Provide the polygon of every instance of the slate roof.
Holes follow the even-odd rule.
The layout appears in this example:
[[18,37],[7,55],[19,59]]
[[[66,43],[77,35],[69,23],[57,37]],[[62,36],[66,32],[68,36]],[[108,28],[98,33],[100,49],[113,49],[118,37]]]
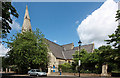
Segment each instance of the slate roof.
[[73,43],[69,43],[71,44],[62,45],[65,49],[66,50],[74,49],[73,48],[74,44]]
[[[74,54],[76,50],[79,50],[79,45],[78,47],[74,47],[73,50],[68,50],[64,51],[64,56],[65,54],[66,59],[72,59],[74,57],[72,55]],[[94,48],[94,44],[90,44],[86,45],[82,45],[80,49],[84,49],[87,50],[88,54],[89,53],[93,52]]]
[[72,55],[74,54],[76,50],[66,50],[68,51],[64,51],[65,58],[68,59],[72,59],[74,57]]
[[[69,49],[68,51],[68,48],[72,48],[71,47],[73,44],[73,43],[65,45],[63,45],[61,46],[47,39],[46,38],[48,45],[48,47],[55,57],[59,59],[71,59],[74,57],[72,55],[74,54],[76,50],[79,50],[79,47],[74,47],[73,49]],[[83,45],[82,44],[81,49],[83,49],[87,50],[88,53],[93,52],[94,46],[94,44],[91,44],[87,45]],[[67,48],[65,51],[64,47],[65,49],[67,45]],[[69,47],[68,47],[68,46],[69,46]]]
[[63,47],[47,39],[46,38],[48,46],[50,50],[56,58],[63,59],[64,59],[64,57],[62,53],[63,49]]
[[[89,44],[87,45],[82,45],[80,48],[81,49],[85,49],[88,53],[93,52],[94,48],[94,44]],[[79,50],[79,46],[77,47],[72,48],[75,50]]]

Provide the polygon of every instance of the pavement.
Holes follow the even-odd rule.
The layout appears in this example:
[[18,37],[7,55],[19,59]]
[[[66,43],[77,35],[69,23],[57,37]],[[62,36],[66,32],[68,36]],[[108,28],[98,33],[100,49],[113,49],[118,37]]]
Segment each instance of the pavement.
[[72,76],[52,76],[42,77],[30,76],[2,76],[2,78],[120,78],[120,77],[84,77]]
[[42,77],[30,76],[26,74],[25,75],[21,74],[9,73],[5,73],[1,75],[0,73],[0,75],[3,77],[0,77],[1,78],[120,78],[120,77],[107,77],[93,76],[88,76],[86,75],[82,76],[81,74],[81,77],[78,77],[78,75],[74,76],[68,75],[56,75],[52,76],[54,75],[49,75],[46,77]]

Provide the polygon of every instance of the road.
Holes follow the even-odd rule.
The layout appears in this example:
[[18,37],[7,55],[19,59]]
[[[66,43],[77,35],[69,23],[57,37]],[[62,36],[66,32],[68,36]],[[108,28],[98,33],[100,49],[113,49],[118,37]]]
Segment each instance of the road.
[[82,77],[74,76],[59,76],[61,75],[57,76],[53,76],[41,77],[32,76],[24,75],[20,74],[22,75],[19,74],[9,73],[4,73],[3,75],[2,73],[2,77],[1,77],[1,73],[0,76],[0,78],[113,78],[120,78],[120,77],[97,77],[99,76],[95,77],[92,77],[88,76],[90,77],[80,76]]
[[83,77],[71,76],[52,76],[42,77],[30,76],[2,76],[2,78],[120,78],[120,77]]

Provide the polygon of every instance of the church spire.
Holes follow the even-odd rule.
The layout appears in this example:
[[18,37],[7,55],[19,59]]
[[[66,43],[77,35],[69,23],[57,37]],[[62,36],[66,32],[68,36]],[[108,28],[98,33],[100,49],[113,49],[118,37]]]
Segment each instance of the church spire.
[[24,19],[22,27],[22,32],[28,31],[32,31],[30,19],[28,10],[28,6],[26,4],[26,9]]
[[28,9],[28,6],[26,4],[26,10],[25,14],[24,19],[26,18],[30,20]]

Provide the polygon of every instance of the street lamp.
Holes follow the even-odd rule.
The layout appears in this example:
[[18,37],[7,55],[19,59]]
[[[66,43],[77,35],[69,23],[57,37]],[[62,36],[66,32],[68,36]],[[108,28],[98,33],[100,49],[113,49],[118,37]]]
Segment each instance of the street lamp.
[[80,47],[82,43],[80,39],[78,43],[79,45],[79,63],[78,61],[79,65],[79,78],[80,76]]

